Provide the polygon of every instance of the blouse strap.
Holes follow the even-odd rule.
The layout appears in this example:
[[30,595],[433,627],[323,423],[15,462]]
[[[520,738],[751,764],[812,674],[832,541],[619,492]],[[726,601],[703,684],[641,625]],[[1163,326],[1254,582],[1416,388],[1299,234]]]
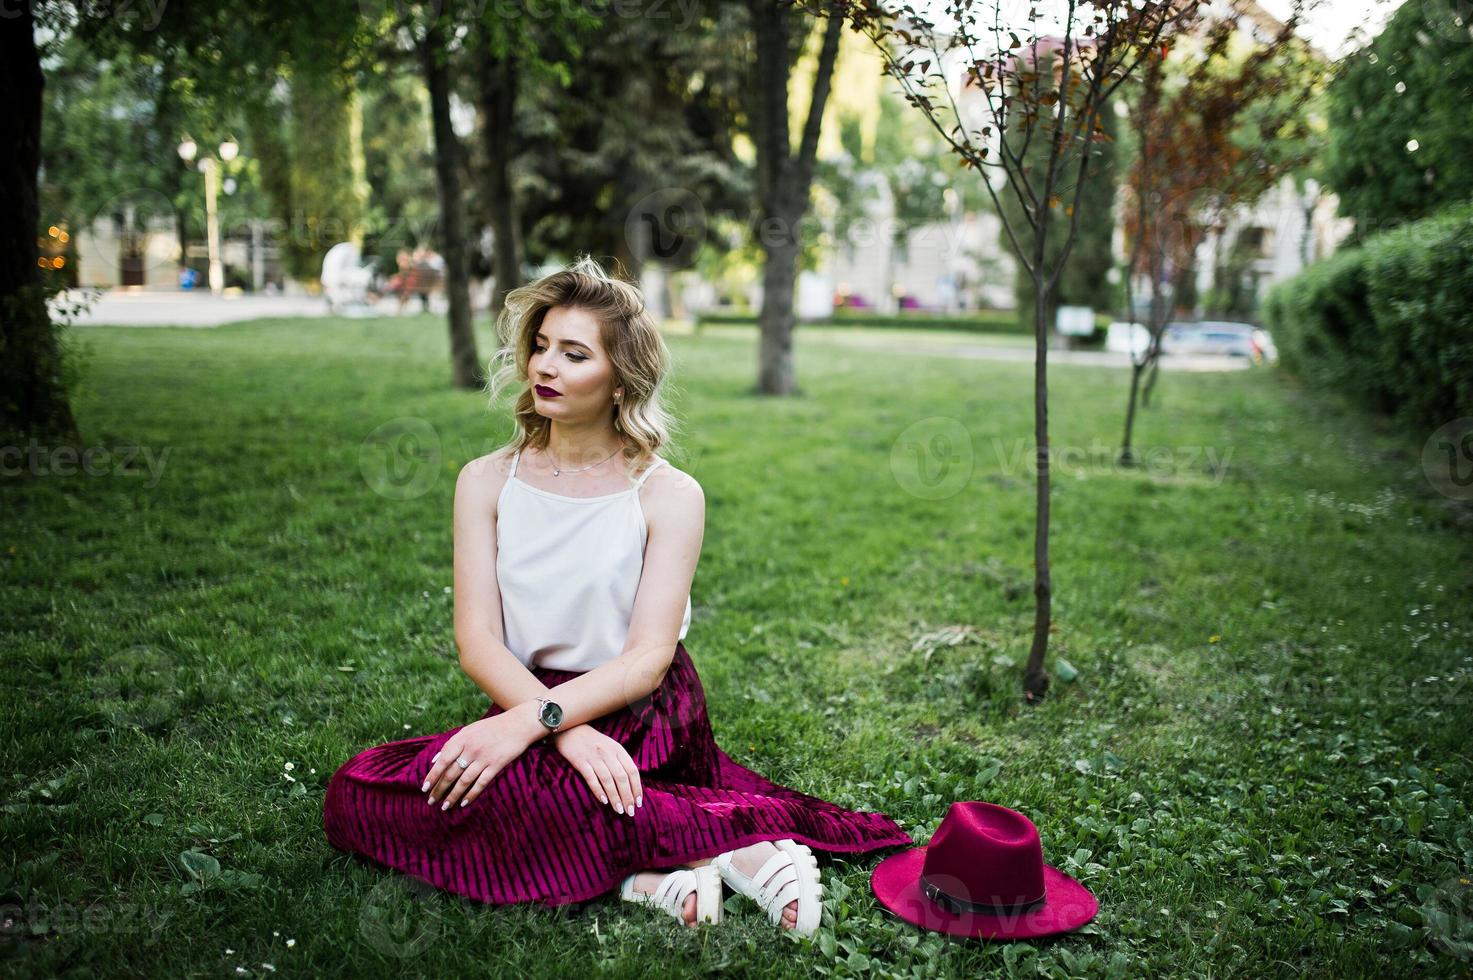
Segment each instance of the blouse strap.
[[655,456],[655,462],[650,465],[638,479],[634,485],[636,489],[640,488],[652,472],[660,465],[666,461],[663,457]]
[[509,476],[515,476],[520,455],[520,450],[517,450],[514,455],[512,465]]

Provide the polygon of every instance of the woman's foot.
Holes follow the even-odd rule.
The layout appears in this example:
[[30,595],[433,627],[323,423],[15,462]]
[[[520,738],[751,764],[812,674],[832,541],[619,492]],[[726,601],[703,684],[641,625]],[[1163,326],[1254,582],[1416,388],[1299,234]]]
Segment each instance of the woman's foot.
[[[648,871],[636,873],[633,887],[636,892],[648,895],[652,895],[663,881],[671,872]],[[697,911],[697,894],[693,892],[684,899],[682,910],[682,917],[687,926],[694,927]]]
[[[732,851],[732,862],[737,870],[748,876],[756,875],[768,859],[779,851],[771,841],[762,841],[755,844]],[[796,925],[798,901],[789,902],[782,912],[782,927],[790,929]]]

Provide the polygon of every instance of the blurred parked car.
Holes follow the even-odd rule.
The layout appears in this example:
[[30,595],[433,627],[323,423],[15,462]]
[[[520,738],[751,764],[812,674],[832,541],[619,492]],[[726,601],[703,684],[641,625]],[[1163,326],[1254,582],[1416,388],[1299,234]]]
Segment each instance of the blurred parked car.
[[1277,363],[1278,353],[1270,335],[1267,331],[1248,323],[1229,321],[1174,321],[1168,324],[1162,338],[1162,352],[1166,354],[1215,354],[1246,357],[1257,363]]

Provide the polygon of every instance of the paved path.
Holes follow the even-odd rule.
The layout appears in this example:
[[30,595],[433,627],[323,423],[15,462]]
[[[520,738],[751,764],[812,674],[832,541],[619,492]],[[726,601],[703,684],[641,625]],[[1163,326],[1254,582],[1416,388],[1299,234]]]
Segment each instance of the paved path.
[[[99,295],[87,311],[78,315],[73,322],[80,326],[161,326],[212,327],[228,323],[265,317],[316,317],[329,315],[326,300],[321,297],[298,295],[285,296],[247,295],[214,297],[207,291],[130,291],[117,289],[98,292],[93,289],[76,291],[76,299]],[[387,298],[374,307],[347,315],[392,316],[397,309],[398,299]],[[420,307],[417,299],[405,305],[405,315],[417,313]],[[443,300],[435,296],[431,301],[431,312],[443,309]]]
[[[1031,346],[1002,346],[968,342],[929,342],[922,346],[898,343],[892,340],[865,337],[859,332],[842,333],[825,329],[804,331],[801,336],[804,341],[828,344],[850,348],[929,357],[936,356],[952,356],[973,359],[1035,363],[1035,349]],[[1245,369],[1252,366],[1248,358],[1223,355],[1162,353],[1161,368],[1182,371],[1228,371]],[[1129,355],[1123,352],[1051,349],[1047,352],[1047,362],[1125,368],[1132,366]]]
[[[79,326],[159,326],[212,327],[227,323],[266,317],[316,317],[329,315],[325,299],[311,296],[212,296],[206,291],[103,291],[87,312],[78,315],[75,321]],[[926,357],[943,356],[1033,364],[1035,357],[1032,344],[1019,337],[1007,345],[953,338],[940,331],[919,332],[912,337],[898,338],[893,330],[869,335],[862,329],[825,328],[799,329],[798,341],[894,354]],[[1222,371],[1241,370],[1252,366],[1247,358],[1212,355],[1162,354],[1162,367],[1182,371]],[[1048,362],[1122,368],[1130,367],[1129,355],[1118,352],[1050,349]],[[388,296],[375,306],[350,312],[354,316],[396,316],[398,300]],[[745,337],[755,336],[755,328],[709,325],[700,332]],[[443,296],[431,299],[431,312],[444,314]],[[416,299],[405,306],[405,315],[417,313],[420,305]],[[690,327],[681,325],[671,331],[686,334]]]

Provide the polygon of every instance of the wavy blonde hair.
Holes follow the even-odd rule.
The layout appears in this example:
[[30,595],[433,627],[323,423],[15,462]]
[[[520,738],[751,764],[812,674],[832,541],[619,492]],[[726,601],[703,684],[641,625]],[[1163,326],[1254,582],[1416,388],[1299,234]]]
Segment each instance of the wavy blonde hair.
[[505,389],[517,385],[518,391],[512,410],[515,432],[503,449],[547,448],[552,421],[537,413],[527,367],[536,336],[548,312],[556,306],[585,310],[598,322],[600,343],[612,362],[616,386],[624,389],[620,400],[609,404],[614,426],[624,443],[623,454],[626,475],[632,479],[642,463],[652,462],[657,450],[670,444],[678,423],[665,406],[665,393],[672,364],[669,351],[637,286],[611,275],[589,255],[580,255],[571,265],[508,292],[497,323],[498,351],[492,358],[485,391],[492,409]]

